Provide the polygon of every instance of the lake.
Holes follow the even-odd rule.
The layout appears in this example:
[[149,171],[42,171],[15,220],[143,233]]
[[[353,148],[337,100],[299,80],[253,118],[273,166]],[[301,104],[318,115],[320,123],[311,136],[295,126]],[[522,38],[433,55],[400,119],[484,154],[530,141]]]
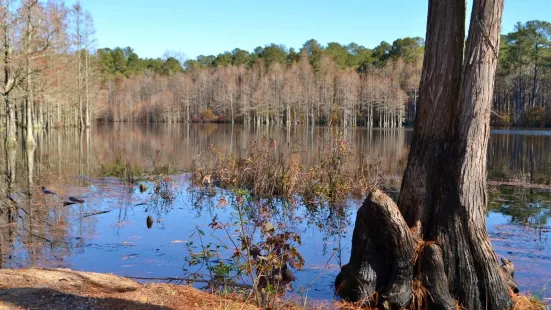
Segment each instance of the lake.
[[[190,271],[208,276],[199,266],[188,266],[189,253],[200,250],[199,244],[228,245],[233,237],[211,228],[214,221],[232,226],[236,218],[236,196],[226,190],[210,190],[192,186],[189,173],[194,159],[212,151],[212,146],[239,157],[244,154],[250,142],[265,137],[274,138],[279,149],[297,149],[302,166],[310,167],[320,160],[323,139],[336,134],[339,129],[322,127],[285,130],[275,127],[248,128],[242,125],[204,124],[116,124],[99,124],[85,132],[58,130],[37,134],[37,148],[25,149],[22,145],[14,152],[0,151],[2,205],[0,212],[0,268],[37,266],[42,267],[60,267],[141,277],[188,277]],[[498,182],[536,183],[546,185],[551,184],[551,131],[492,130],[488,153],[489,179],[495,181],[489,190],[490,200],[487,216],[487,225],[494,248],[498,255],[512,260],[516,266],[515,276],[522,289],[542,297],[551,297],[551,243],[549,239],[551,208],[551,191],[542,186],[535,188],[500,186]],[[340,205],[303,204],[299,196],[290,201],[247,199],[245,214],[251,221],[262,215],[277,227],[297,233],[302,239],[297,249],[304,259],[304,269],[295,272],[294,293],[313,299],[329,300],[333,298],[333,281],[341,266],[348,262],[355,214],[363,201],[351,198]],[[351,143],[353,151],[348,164],[354,166],[361,160],[379,161],[380,170],[387,181],[389,191],[396,189],[407,160],[407,152],[413,131],[406,129],[383,129],[349,128],[342,135]],[[142,182],[148,189],[105,175],[117,163],[128,163],[138,167],[166,166],[171,175],[162,177],[163,190],[155,190],[152,180]],[[81,198],[86,202],[63,206],[70,196]],[[231,251],[220,247],[220,261],[231,257]],[[42,185],[57,195],[43,194]],[[15,212],[8,206],[19,205]],[[145,221],[150,215],[152,223]]]

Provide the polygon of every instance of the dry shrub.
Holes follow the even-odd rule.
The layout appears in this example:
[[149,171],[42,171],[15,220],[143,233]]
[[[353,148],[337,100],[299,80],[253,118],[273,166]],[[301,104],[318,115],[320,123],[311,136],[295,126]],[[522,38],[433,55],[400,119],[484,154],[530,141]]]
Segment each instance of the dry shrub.
[[289,148],[277,148],[277,140],[264,138],[259,141],[253,141],[248,147],[245,158],[237,159],[226,151],[211,146],[208,152],[199,154],[194,158],[193,167],[193,180],[195,185],[213,185],[226,188],[236,188],[247,189],[257,196],[262,197],[289,197],[295,194],[299,194],[308,202],[313,202],[319,199],[332,202],[342,201],[352,193],[359,197],[378,185],[382,177],[379,171],[379,161],[371,162],[362,159],[357,166],[350,168],[350,161],[352,150],[349,142],[345,140],[342,134],[337,134],[319,142],[323,145],[319,163],[304,171],[300,161],[300,154],[305,151],[294,145]]
[[199,117],[201,121],[206,122],[212,122],[216,120],[217,118],[217,117],[211,108],[209,108],[202,112],[201,112]]
[[530,296],[513,294],[511,291],[511,293],[514,304],[513,310],[543,310],[550,309],[545,305],[536,297],[532,296]]
[[216,186],[247,189],[258,196],[265,197],[284,196],[288,197],[294,193],[301,169],[297,155],[293,150],[287,151],[277,151],[277,140],[265,138],[259,141],[253,141],[249,147],[245,158],[238,160],[231,154],[211,146],[208,152],[195,157],[193,163],[193,180],[195,185],[206,185],[214,183]]
[[351,194],[361,198],[368,192],[377,187],[382,179],[382,175],[379,171],[380,161],[371,161],[361,158],[358,165],[354,167],[349,164],[353,153],[351,145],[342,134],[338,134],[317,142],[323,145],[319,164],[309,169],[303,181],[302,192],[304,198],[309,202],[319,199],[335,202],[342,201]]
[[320,142],[323,146],[320,163],[309,169],[305,179],[303,191],[306,200],[311,201],[318,197],[330,201],[336,201],[341,200],[349,194],[352,190],[353,176],[348,173],[345,168],[345,164],[352,153],[350,144],[343,137],[341,133],[338,136],[329,138]]

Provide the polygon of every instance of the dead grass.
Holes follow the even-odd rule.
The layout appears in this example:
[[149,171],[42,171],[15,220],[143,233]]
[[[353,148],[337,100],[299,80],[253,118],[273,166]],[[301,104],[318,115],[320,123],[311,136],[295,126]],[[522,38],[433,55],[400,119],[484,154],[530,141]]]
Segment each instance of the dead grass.
[[512,298],[514,303],[515,303],[513,310],[544,310],[549,308],[534,296],[522,295],[518,295],[512,294]]
[[333,305],[334,305],[336,309],[349,310],[377,310],[376,308],[364,307],[363,307],[360,305],[364,302],[355,302],[335,301]]
[[248,301],[229,295],[223,295],[210,294],[185,285],[156,284],[140,284],[131,280],[113,275],[74,271],[67,269],[32,269],[6,269],[0,270],[0,309],[76,309],[99,309],[181,309],[200,310],[204,309],[253,310],[259,309]]
[[[184,309],[196,310],[211,309],[236,310],[254,310],[261,309],[254,305],[252,300],[243,295],[235,295],[224,293],[213,294],[198,290],[190,286],[154,283],[155,284],[140,284],[130,280],[112,275],[73,271],[68,269],[2,269],[0,273],[0,309],[26,309],[30,308],[59,309]],[[548,308],[534,296],[520,295],[511,295],[515,305],[513,310],[544,310]],[[414,283],[414,301],[409,309],[427,309],[428,293],[420,283]],[[340,301],[336,301],[330,305],[330,309],[355,310],[371,310],[375,308],[361,307],[365,302],[352,303]],[[302,306],[296,303],[280,301],[277,305],[277,309],[286,310],[320,309],[316,307]]]
[[363,160],[356,166],[350,165],[349,161],[353,153],[350,145],[341,134],[333,137],[319,142],[323,147],[317,164],[309,168],[302,166],[300,156],[307,151],[300,146],[296,145],[289,148],[278,148],[275,140],[266,138],[250,143],[243,158],[239,159],[225,150],[217,149],[212,145],[208,152],[195,155],[193,165],[193,185],[214,185],[225,188],[246,189],[260,197],[289,197],[295,194],[300,195],[307,202],[312,203],[318,201],[340,202],[352,194],[357,197],[363,197],[367,192],[376,187],[383,178],[379,170],[380,162]]

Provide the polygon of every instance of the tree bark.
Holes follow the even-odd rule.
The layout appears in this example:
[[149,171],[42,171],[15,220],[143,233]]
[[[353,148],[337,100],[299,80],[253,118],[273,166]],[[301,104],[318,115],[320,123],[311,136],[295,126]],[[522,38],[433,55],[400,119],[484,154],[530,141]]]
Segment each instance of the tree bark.
[[[418,305],[428,300],[429,309],[455,309],[457,303],[467,309],[507,309],[512,306],[508,285],[510,277],[500,267],[491,246],[485,223],[485,210],[487,203],[486,180],[486,158],[494,77],[497,63],[503,0],[474,0],[465,55],[463,53],[464,40],[465,0],[429,0],[426,46],[418,107],[412,144],[404,177],[399,202],[399,210],[389,204],[382,193],[376,192],[377,201],[371,193],[359,211],[354,232],[350,263],[344,266],[336,281],[337,291],[341,297],[355,301],[376,297],[383,298],[384,307],[400,308],[413,303]],[[394,216],[385,217],[376,216],[382,208]],[[429,294],[413,286],[420,281]],[[384,258],[384,263],[373,263],[373,256]],[[390,277],[396,270],[400,270],[398,278]],[[396,234],[396,227],[402,227],[403,234]],[[404,258],[414,252],[411,256],[404,267]],[[388,255],[397,251],[403,255]],[[381,242],[387,248],[382,251]]]

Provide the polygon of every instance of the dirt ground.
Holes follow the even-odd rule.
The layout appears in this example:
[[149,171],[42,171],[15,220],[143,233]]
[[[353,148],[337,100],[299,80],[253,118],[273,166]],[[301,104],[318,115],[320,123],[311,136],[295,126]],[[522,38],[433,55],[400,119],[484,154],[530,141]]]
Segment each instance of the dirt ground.
[[[207,293],[185,285],[157,284],[141,284],[126,278],[108,274],[75,271],[68,269],[45,269],[32,268],[28,269],[0,269],[0,310],[10,309],[69,309],[73,310],[90,309],[131,309],[142,310],[174,309],[205,310],[215,309],[234,310],[259,310],[253,305]],[[535,310],[548,309],[541,302],[525,296],[516,296],[514,300],[516,304],[513,310]],[[353,304],[337,303],[337,304],[309,307],[313,309],[361,309]],[[282,309],[302,309],[293,306]]]
[[9,309],[149,309],[241,309],[245,310],[258,308],[251,305],[209,294],[185,285],[157,284],[141,284],[131,280],[113,275],[87,272],[80,272],[67,269],[32,269],[0,269],[0,310]]

